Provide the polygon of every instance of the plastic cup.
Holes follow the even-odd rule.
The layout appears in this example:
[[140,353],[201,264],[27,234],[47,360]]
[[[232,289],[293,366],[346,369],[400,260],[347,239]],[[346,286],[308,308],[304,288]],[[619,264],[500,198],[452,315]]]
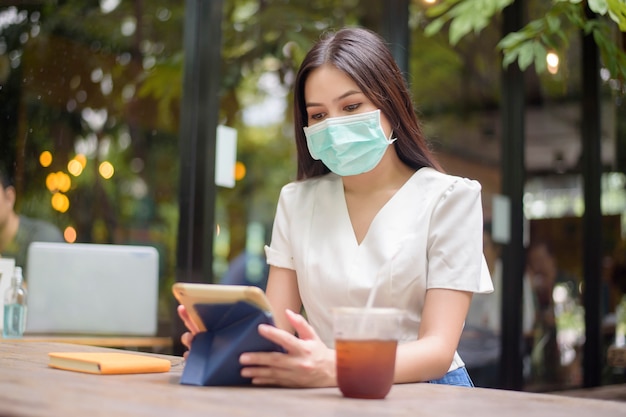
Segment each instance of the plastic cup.
[[392,308],[356,308],[342,307],[333,310],[333,322],[336,356],[336,369],[338,386],[344,397],[370,399],[382,399],[386,397],[393,385],[397,344],[400,333],[400,326],[403,315],[403,311]]

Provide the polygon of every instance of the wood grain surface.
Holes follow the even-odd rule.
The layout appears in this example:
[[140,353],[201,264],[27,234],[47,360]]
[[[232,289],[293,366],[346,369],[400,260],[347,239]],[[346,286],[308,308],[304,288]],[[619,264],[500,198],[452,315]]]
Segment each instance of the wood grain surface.
[[172,360],[172,369],[169,373],[129,375],[93,375],[48,368],[48,351],[114,351],[113,349],[81,345],[36,342],[25,343],[2,341],[0,345],[0,416],[135,416],[276,416],[302,417],[317,416],[365,417],[372,416],[445,416],[480,417],[504,415],[508,417],[548,416],[552,417],[601,416],[626,416],[624,403],[553,395],[478,388],[467,388],[428,384],[395,384],[386,400],[360,400],[343,398],[337,388],[309,389],[291,389],[260,387],[200,387],[179,385],[179,380],[184,364],[183,358],[166,355],[155,355]]
[[74,336],[52,335],[27,335],[21,338],[11,339],[3,339],[0,335],[0,344],[4,341],[19,343],[41,342],[54,343],[66,343],[84,345],[107,347],[122,348],[132,349],[137,348],[144,348],[153,350],[160,353],[164,350],[170,350],[172,346],[172,339],[169,337],[145,337],[123,336]]

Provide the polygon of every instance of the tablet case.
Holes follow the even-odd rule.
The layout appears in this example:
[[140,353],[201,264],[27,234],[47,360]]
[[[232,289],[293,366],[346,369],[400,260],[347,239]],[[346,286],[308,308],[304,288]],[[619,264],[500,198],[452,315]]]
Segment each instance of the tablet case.
[[216,386],[248,385],[252,382],[250,378],[244,378],[240,375],[242,367],[239,362],[240,355],[245,352],[260,352],[283,351],[281,347],[260,336],[258,332],[258,325],[263,323],[273,325],[273,319],[271,314],[245,301],[240,301],[233,304],[196,304],[195,307],[207,330],[194,336],[181,378],[180,383],[188,385]]

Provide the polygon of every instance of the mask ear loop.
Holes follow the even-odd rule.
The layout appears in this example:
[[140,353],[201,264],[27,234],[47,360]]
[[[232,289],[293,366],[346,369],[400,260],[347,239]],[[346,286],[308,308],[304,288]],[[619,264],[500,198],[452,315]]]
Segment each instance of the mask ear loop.
[[[393,138],[394,131],[392,130],[389,136],[389,138],[385,138],[388,144],[390,145],[397,141],[397,137],[395,138]],[[382,130],[382,127],[381,128]]]
[[[385,134],[385,138],[388,144],[390,144],[394,143],[397,139],[397,138],[398,137],[394,138],[393,137],[395,131],[396,130],[392,128],[390,134],[388,138]],[[379,119],[379,123],[380,127],[384,134],[384,129],[382,128],[382,124],[380,118],[383,114],[382,110],[380,110]]]
[[[394,128],[392,128],[392,134],[389,136],[393,136],[393,133],[400,130],[401,124],[399,120],[398,120],[396,124],[396,127]],[[394,139],[397,140],[397,137]]]

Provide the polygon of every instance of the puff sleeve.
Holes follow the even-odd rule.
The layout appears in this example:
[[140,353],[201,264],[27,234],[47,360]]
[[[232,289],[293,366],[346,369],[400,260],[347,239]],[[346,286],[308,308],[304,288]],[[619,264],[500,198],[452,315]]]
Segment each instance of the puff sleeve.
[[481,293],[486,293],[494,291],[488,268],[483,255],[482,239],[483,233],[483,225],[481,195],[481,185],[476,181],[457,177],[441,194],[433,209],[428,231],[429,235],[427,247],[428,264],[427,275],[427,288],[444,288]]

